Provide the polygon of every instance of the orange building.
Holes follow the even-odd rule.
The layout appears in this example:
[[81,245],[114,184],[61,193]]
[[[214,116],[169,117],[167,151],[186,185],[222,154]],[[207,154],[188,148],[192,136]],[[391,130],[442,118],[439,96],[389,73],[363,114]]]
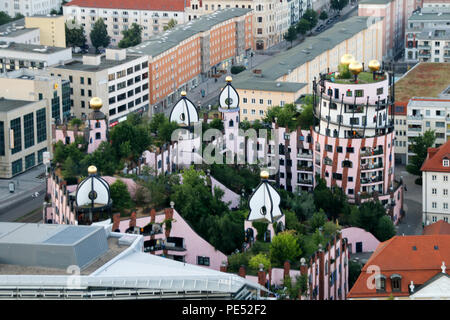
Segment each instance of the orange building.
[[180,25],[162,35],[156,36],[128,50],[129,52],[147,55],[149,59],[149,71],[151,75],[149,81],[151,113],[159,108],[166,108],[177,100],[181,91],[188,91],[196,86],[205,78],[213,75],[223,70],[229,69],[233,64],[241,63],[245,56],[252,46],[252,13],[251,9],[232,8],[205,15],[186,24]]

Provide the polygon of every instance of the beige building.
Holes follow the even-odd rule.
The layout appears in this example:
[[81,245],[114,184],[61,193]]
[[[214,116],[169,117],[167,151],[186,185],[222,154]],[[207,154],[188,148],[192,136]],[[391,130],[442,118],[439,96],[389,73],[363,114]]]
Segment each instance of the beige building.
[[323,32],[320,36],[307,38],[303,43],[289,50],[277,55],[261,64],[256,68],[242,72],[236,76],[233,84],[237,90],[242,101],[248,101],[241,104],[241,118],[245,119],[244,109],[255,110],[255,113],[251,119],[262,119],[268,107],[286,103],[293,103],[303,94],[312,92],[312,83],[315,78],[320,78],[318,74],[337,69],[340,57],[347,53],[353,54],[357,60],[367,65],[370,60],[374,59],[381,60],[382,56],[381,33],[381,20],[368,25],[368,17],[352,17]]
[[8,179],[33,167],[43,162],[43,152],[50,150],[51,146],[50,132],[50,126],[46,114],[46,102],[43,100],[38,101],[12,100],[0,98],[0,178]]
[[90,113],[89,108],[89,101],[94,97],[102,98],[103,106],[101,110],[108,118],[110,126],[123,119],[131,112],[143,112],[148,110],[149,100],[149,80],[148,57],[139,55],[127,54],[125,49],[106,49],[106,55],[83,55],[83,61],[74,61],[61,65],[49,68],[51,75],[57,76],[64,80],[68,80],[70,84],[70,100],[73,114],[79,118],[84,118]]
[[288,29],[291,24],[291,8],[290,3],[286,0],[201,0],[191,0],[191,6],[186,9],[186,15],[189,20],[195,19],[199,16],[212,13],[217,10],[228,8],[242,8],[253,9],[253,50],[263,50],[276,44],[283,40],[283,35]]
[[69,82],[61,79],[57,77],[51,76],[44,70],[37,70],[20,69],[0,76],[0,96],[6,99],[14,99],[30,101],[37,101],[44,100],[47,111],[47,118],[50,126],[53,119],[60,121],[71,114],[70,95],[70,89]]
[[25,17],[25,28],[29,29],[34,28],[38,28],[40,32],[40,43],[41,45],[57,47],[66,47],[65,28],[65,21],[64,16],[60,15],[35,15],[37,16]]

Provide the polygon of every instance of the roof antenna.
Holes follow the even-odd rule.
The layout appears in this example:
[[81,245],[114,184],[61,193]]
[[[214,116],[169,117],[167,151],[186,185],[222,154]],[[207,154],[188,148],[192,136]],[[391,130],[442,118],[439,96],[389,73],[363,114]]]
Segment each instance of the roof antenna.
[[414,291],[415,286],[414,285],[412,279],[409,287],[412,294]]

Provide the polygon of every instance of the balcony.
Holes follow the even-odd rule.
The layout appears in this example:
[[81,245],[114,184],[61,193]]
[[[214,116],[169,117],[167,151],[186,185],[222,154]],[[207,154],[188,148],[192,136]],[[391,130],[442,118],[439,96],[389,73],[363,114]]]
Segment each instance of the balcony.
[[443,57],[444,55],[444,58],[450,58],[450,53],[444,53]]
[[421,120],[419,121],[423,120],[423,115],[408,115],[408,120]]
[[312,185],[313,183],[311,179],[299,179],[298,182],[298,184],[307,185]]
[[418,53],[418,57],[421,58],[431,58],[431,54],[429,53]]
[[361,170],[364,171],[378,169],[383,168],[383,164],[382,163],[379,163],[375,164],[361,164]]
[[374,149],[370,149],[363,152],[361,152],[361,157],[370,157],[379,155],[383,155],[383,151],[382,149],[378,149],[372,150]]
[[382,176],[378,176],[374,178],[362,178],[360,179],[361,183],[361,185],[368,184],[372,184],[380,182],[383,182],[383,178]]
[[407,129],[409,130],[407,131],[412,131],[421,132],[422,130],[422,128],[418,128],[412,127]]
[[301,166],[297,168],[297,171],[304,171],[311,172],[313,171],[313,167],[311,166]]
[[297,158],[303,158],[312,159],[313,155],[312,154],[304,153],[298,153],[297,156]]
[[420,50],[431,50],[431,46],[427,45],[419,45],[416,47]]

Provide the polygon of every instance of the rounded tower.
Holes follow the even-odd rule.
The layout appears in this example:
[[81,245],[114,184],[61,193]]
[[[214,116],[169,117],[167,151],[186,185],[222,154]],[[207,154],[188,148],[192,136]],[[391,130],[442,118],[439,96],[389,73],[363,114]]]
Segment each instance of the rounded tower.
[[380,69],[380,63],[375,60],[369,62],[369,70],[365,70],[363,64],[357,61],[350,55],[343,55],[338,71],[320,75],[319,81],[314,80],[313,85],[315,126],[313,135],[314,147],[314,171],[324,179],[329,187],[336,185],[342,188],[352,201],[389,195],[394,186],[394,130],[393,99],[390,95],[390,87],[394,76]]

